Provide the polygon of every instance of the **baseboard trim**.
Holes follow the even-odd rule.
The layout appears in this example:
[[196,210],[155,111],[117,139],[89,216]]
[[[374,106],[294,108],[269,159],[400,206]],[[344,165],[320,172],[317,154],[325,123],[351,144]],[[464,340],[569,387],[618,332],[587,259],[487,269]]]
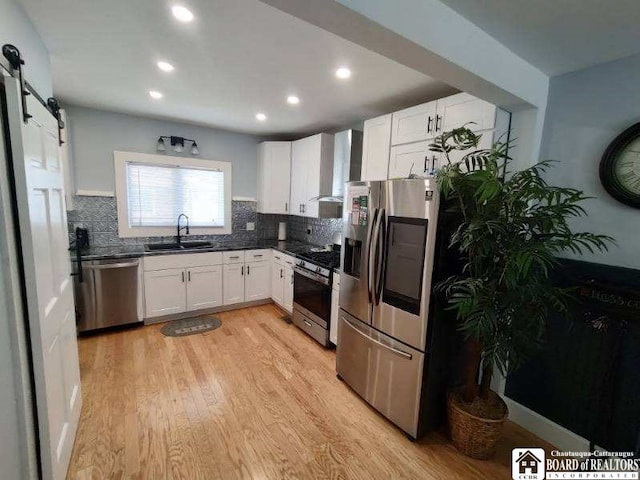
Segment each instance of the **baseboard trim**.
[[205,315],[240,309],[273,303],[272,299],[269,298],[265,299],[222,306],[209,309],[205,309],[158,317],[144,318],[144,324],[147,325],[162,323],[169,321],[183,319],[201,315]]
[[529,431],[558,448],[559,450],[570,451],[588,451],[590,442],[582,437],[560,425],[507,397],[503,396],[509,410],[509,419]]

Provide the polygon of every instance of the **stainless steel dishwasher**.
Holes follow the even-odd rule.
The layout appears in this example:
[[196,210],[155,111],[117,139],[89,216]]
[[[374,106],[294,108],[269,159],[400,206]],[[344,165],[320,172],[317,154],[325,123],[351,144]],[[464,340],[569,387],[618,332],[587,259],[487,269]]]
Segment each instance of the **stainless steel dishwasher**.
[[141,321],[138,310],[138,275],[139,259],[118,259],[83,261],[75,264],[76,273],[74,279],[76,306],[78,314],[77,326],[78,332],[83,332],[115,326],[137,323]]

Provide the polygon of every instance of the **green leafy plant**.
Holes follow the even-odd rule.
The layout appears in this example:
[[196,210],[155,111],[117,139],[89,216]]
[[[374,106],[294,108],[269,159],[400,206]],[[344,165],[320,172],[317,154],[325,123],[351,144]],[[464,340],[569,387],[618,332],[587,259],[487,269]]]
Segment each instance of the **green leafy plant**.
[[[462,398],[469,403],[478,398],[487,400],[494,366],[504,375],[522,364],[542,344],[549,308],[566,311],[571,292],[553,285],[549,276],[558,263],[557,255],[564,251],[580,254],[585,251],[605,251],[613,241],[611,237],[584,232],[573,232],[569,224],[571,218],[587,215],[580,203],[588,198],[580,190],[550,186],[542,176],[552,165],[552,161],[544,161],[520,171],[509,172],[509,142],[498,142],[490,149],[477,149],[480,137],[465,126],[442,134],[435,139],[429,149],[441,153],[446,163],[437,174],[437,181],[446,199],[459,216],[460,222],[450,238],[450,247],[458,250],[464,261],[463,274],[446,278],[437,288],[445,293],[449,306],[455,313],[469,350]],[[452,156],[461,157],[461,161],[451,161]]]

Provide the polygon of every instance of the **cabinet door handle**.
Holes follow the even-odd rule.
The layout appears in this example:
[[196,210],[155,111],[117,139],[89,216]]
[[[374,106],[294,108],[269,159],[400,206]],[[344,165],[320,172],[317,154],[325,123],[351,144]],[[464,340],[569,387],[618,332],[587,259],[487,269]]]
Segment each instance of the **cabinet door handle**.
[[184,284],[185,280],[184,270],[181,275],[182,277],[182,281]]
[[431,116],[428,116],[427,133],[429,133],[431,132],[433,120]]
[[425,156],[424,159],[424,172],[427,172],[428,164],[428,156]]
[[285,212],[288,212],[288,204],[289,203],[285,202]]
[[191,280],[191,278],[190,271],[187,272],[187,276],[189,283]]
[[306,213],[306,204],[303,204],[302,207],[302,212],[305,213]]
[[280,278],[283,278],[283,269],[280,269]]
[[441,127],[439,125],[442,119],[442,116],[438,115],[436,115],[435,126],[435,131],[437,132]]
[[237,256],[230,256],[229,259],[238,259],[241,257]]
[[303,209],[302,211],[302,208],[303,207],[301,203],[299,206],[299,213],[302,213]]
[[244,266],[242,266],[241,269],[241,275],[244,275]]
[[290,277],[290,283],[292,286],[294,282],[294,278],[293,273]]

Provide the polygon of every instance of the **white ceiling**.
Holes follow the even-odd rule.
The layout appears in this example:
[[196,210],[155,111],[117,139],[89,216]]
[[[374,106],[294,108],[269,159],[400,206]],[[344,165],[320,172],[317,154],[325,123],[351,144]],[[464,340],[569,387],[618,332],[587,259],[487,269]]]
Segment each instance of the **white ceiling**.
[[522,58],[550,76],[558,75],[635,54],[640,52],[640,0],[440,0],[452,8],[492,36]]
[[[444,84],[255,0],[187,0],[183,2],[196,16],[190,24],[178,23],[171,14],[172,1],[164,0],[20,0],[51,52],[55,96],[73,104],[180,121],[257,134],[301,134],[343,126],[455,91]],[[335,68],[344,65],[350,66],[354,75],[347,82],[334,77]],[[159,60],[167,60],[177,69],[169,74],[159,71],[155,64]],[[285,103],[288,94],[297,94],[302,102],[296,108]],[[160,90],[165,97],[156,102],[147,95],[150,89]],[[269,119],[262,124],[254,118],[257,112],[265,112]]]

